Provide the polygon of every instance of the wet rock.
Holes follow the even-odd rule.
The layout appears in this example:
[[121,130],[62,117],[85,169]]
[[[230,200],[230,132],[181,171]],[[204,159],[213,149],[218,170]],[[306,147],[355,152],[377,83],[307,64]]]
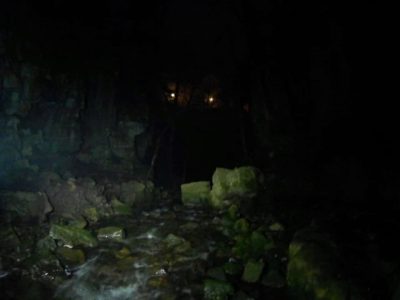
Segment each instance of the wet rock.
[[66,226],[53,224],[50,229],[49,235],[54,239],[62,242],[65,246],[70,247],[75,247],[81,245],[87,247],[96,247],[98,243],[95,237],[87,230],[81,228],[70,226]]
[[223,281],[225,281],[227,280],[224,269],[223,267],[214,267],[216,268],[212,268],[207,271],[207,276],[211,278]]
[[289,247],[289,260],[287,268],[287,282],[292,299],[318,299],[337,300],[346,299],[348,291],[347,286],[344,280],[340,278],[340,271],[337,267],[340,263],[339,255],[336,246],[328,236],[311,228],[307,228],[296,233]]
[[283,225],[281,223],[277,222],[276,222],[272,224],[268,227],[270,231],[275,232],[280,232],[285,230]]
[[272,269],[273,270],[269,270],[263,277],[261,281],[262,284],[268,287],[273,288],[281,288],[285,286],[286,282],[285,276],[280,272]]
[[229,205],[240,198],[242,200],[250,199],[256,196],[263,182],[263,178],[259,170],[253,167],[247,166],[233,169],[217,168],[212,177],[213,186],[211,192],[211,205],[216,208],[220,208]]
[[210,181],[201,181],[199,182],[195,182],[183,184],[181,186],[181,195],[182,201],[185,206],[204,206],[209,204],[210,198]]
[[59,258],[63,265],[69,267],[69,268],[73,268],[82,264],[85,262],[85,253],[80,249],[73,249],[65,247],[61,247],[56,249],[56,256]]
[[265,255],[267,251],[274,247],[274,244],[272,240],[267,239],[264,235],[257,231],[253,231],[250,235],[240,235],[235,237],[236,243],[232,249],[232,252],[235,256],[244,260],[251,258],[257,259]]
[[226,263],[225,263],[223,267],[226,274],[235,276],[241,274],[243,270],[243,265],[237,262],[230,261]]
[[28,220],[35,219],[41,222],[45,221],[49,213],[52,212],[53,208],[49,202],[47,197],[45,193],[39,192],[25,192],[20,191],[16,192],[2,192],[0,195],[0,208],[8,217],[12,219],[18,217],[24,220]]
[[239,218],[234,224],[234,229],[237,233],[241,233],[244,234],[249,232],[250,228],[250,226],[248,222],[245,218]]
[[37,241],[35,251],[36,254],[42,257],[45,257],[50,255],[54,253],[57,247],[57,246],[53,238],[49,236],[47,236]]
[[98,222],[100,217],[99,213],[96,207],[87,207],[89,208],[85,208],[82,214],[90,224],[93,224]]
[[187,241],[183,238],[177,236],[173,234],[169,234],[164,240],[163,242],[165,243],[167,249],[171,250],[172,248],[175,252],[179,253],[183,253],[186,252],[191,249],[191,245],[189,241]]
[[235,296],[233,299],[236,300],[255,300],[255,298],[251,297],[244,292],[243,291],[239,291]]
[[234,294],[234,288],[229,282],[212,279],[206,279],[204,285],[204,299],[209,300],[226,300],[231,296]]
[[21,241],[15,231],[11,226],[7,226],[3,225],[4,226],[0,226],[0,241],[1,249],[10,249],[15,248],[21,245]]
[[145,205],[150,203],[153,197],[154,185],[150,180],[145,183],[134,180],[131,181],[125,182],[121,184],[120,200],[124,203],[130,206],[138,206]]
[[246,263],[242,277],[242,280],[249,283],[254,283],[258,281],[259,280],[264,268],[264,263],[261,259],[257,261],[252,259]]
[[110,226],[108,227],[100,228],[97,234],[97,238],[102,241],[115,241],[119,242],[125,239],[126,235],[125,231],[123,228],[115,226]]
[[116,198],[115,197],[111,200],[111,204],[114,214],[119,215],[131,215],[133,212],[132,208],[128,205],[120,201]]
[[114,255],[117,259],[121,259],[129,257],[131,254],[131,252],[128,247],[124,247],[114,253]]
[[148,279],[147,284],[148,287],[154,289],[158,289],[167,287],[169,283],[168,278],[167,276],[156,276]]
[[91,178],[84,178],[78,179],[70,178],[67,180],[63,180],[49,173],[46,175],[50,178],[44,178],[43,181],[44,188],[51,204],[53,205],[55,215],[63,216],[73,218],[84,216],[90,221],[95,221],[102,216],[107,216],[110,214],[111,210],[103,193],[104,187],[95,183]]
[[180,229],[183,231],[190,232],[195,230],[199,228],[199,224],[198,224],[194,222],[188,222],[180,226]]

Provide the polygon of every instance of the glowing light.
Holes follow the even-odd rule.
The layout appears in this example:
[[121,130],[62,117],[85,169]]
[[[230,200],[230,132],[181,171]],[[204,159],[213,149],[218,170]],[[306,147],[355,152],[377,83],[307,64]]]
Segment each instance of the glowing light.
[[174,94],[176,93],[171,93],[170,96],[173,100],[174,99],[176,95]]
[[213,103],[214,102],[214,98],[212,96],[210,97],[209,97],[208,101],[209,99],[209,103]]

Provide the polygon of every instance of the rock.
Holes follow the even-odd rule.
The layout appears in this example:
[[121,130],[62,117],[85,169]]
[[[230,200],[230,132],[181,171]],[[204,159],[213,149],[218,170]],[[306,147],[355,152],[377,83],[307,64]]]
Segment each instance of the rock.
[[181,237],[179,237],[173,234],[169,234],[164,240],[163,242],[165,243],[166,247],[168,250],[172,250],[177,253],[182,253],[186,252],[191,249],[191,245],[190,242]]
[[71,268],[78,266],[84,263],[85,261],[85,256],[84,252],[80,249],[73,249],[65,247],[61,247],[56,249],[56,255],[60,260],[64,266],[67,266]]
[[123,259],[129,257],[131,255],[131,251],[126,247],[122,247],[124,248],[119,249],[121,250],[115,251],[114,256],[118,259]]
[[264,268],[264,262],[261,260],[255,261],[257,260],[251,259],[246,263],[242,277],[242,280],[249,283],[253,283],[257,282],[260,278],[261,275]]
[[46,175],[47,178],[43,178],[43,185],[50,202],[53,206],[55,215],[73,218],[78,218],[85,215],[89,222],[94,222],[99,218],[110,214],[111,210],[104,195],[103,194],[104,186],[98,185],[90,178],[82,178],[78,179],[70,178],[67,180],[63,180],[50,173]]
[[223,267],[226,274],[235,276],[241,274],[243,270],[243,265],[237,262],[226,262]]
[[132,208],[128,205],[120,201],[114,197],[111,201],[111,204],[114,214],[119,215],[131,215],[133,212]]
[[273,288],[281,288],[285,286],[286,282],[285,278],[279,271],[275,270],[270,270],[263,276],[262,280],[262,284],[268,287]]
[[115,241],[119,242],[125,239],[126,235],[125,231],[123,228],[115,226],[110,226],[108,227],[100,228],[97,234],[97,238],[102,241]]
[[236,243],[232,249],[232,252],[235,256],[244,260],[247,260],[251,258],[258,259],[265,255],[274,245],[273,241],[269,240],[264,235],[257,231],[253,231],[250,235],[239,235],[235,237]]
[[0,208],[10,219],[17,217],[27,220],[35,219],[41,222],[45,221],[49,213],[53,211],[53,207],[49,202],[47,197],[45,193],[39,192],[25,192],[20,191],[16,192],[2,192],[0,195]]
[[230,204],[238,199],[250,199],[257,195],[258,192],[263,181],[263,178],[259,170],[253,167],[247,166],[232,169],[217,168],[214,173],[212,179],[213,184],[211,192],[211,205],[217,209]]
[[234,294],[234,288],[229,282],[212,279],[206,279],[204,285],[204,299],[209,300],[226,300],[231,296]]
[[35,252],[36,254],[42,257],[45,257],[50,255],[54,253],[57,247],[56,243],[55,243],[54,239],[49,236],[47,236],[41,239],[36,243],[36,247]]
[[251,249],[252,257],[255,258],[261,257],[263,255],[269,250],[274,247],[274,245],[273,241],[268,239],[261,233],[257,231],[253,231],[250,237],[251,243]]
[[312,228],[308,228],[296,233],[289,247],[289,260],[287,268],[287,282],[290,294],[293,299],[312,299],[341,300],[347,299],[348,287],[344,279],[340,279],[340,271],[337,266],[341,265],[339,254],[336,246],[327,235],[319,232]]
[[285,230],[283,225],[278,222],[276,222],[272,224],[268,227],[270,231],[275,232],[280,232]]
[[212,268],[207,271],[207,276],[211,278],[223,281],[225,281],[227,280],[224,269],[223,267],[214,267],[216,268]]
[[85,208],[82,215],[87,219],[89,223],[93,224],[98,222],[99,218],[100,218],[99,213],[96,207],[87,207],[89,208]]
[[255,298],[249,296],[245,293],[242,291],[240,291],[235,295],[234,300],[255,300]]
[[120,200],[129,206],[139,206],[149,204],[153,197],[154,185],[150,180],[145,183],[134,180],[127,182],[123,182],[121,185]]
[[200,181],[198,182],[187,183],[181,185],[181,195],[182,201],[185,206],[203,206],[208,204],[210,199],[210,182],[206,181]]
[[82,217],[78,217],[73,219],[67,220],[67,225],[74,227],[81,228],[83,228],[82,229],[87,227],[88,223],[86,219]]
[[78,227],[59,225],[53,224],[50,229],[50,233],[49,234],[53,239],[61,241],[65,246],[70,247],[75,247],[81,245],[87,247],[96,247],[98,244],[97,239],[87,230]]
[[245,233],[249,232],[250,226],[248,222],[245,218],[239,218],[234,224],[234,230],[238,233]]
[[21,245],[21,241],[14,229],[10,226],[3,225],[1,226],[0,227],[0,248],[1,250],[8,249],[12,250],[15,249]]

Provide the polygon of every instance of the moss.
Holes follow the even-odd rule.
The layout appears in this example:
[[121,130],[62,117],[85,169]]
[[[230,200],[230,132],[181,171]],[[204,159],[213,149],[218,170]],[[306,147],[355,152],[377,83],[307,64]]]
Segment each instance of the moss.
[[50,235],[53,239],[61,241],[65,245],[74,247],[80,245],[87,247],[96,247],[98,244],[97,239],[87,230],[81,228],[70,226],[59,225],[53,224],[50,229]]
[[261,260],[255,261],[257,260],[251,259],[246,263],[245,268],[243,272],[242,279],[242,280],[249,283],[254,283],[258,281],[259,280],[264,268],[264,262]]
[[191,206],[203,206],[208,204],[210,199],[210,182],[206,181],[202,181],[198,182],[195,182],[183,184],[181,186],[182,201],[184,205]]
[[229,296],[233,295],[234,294],[234,290],[233,286],[229,283],[224,281],[212,279],[207,279],[204,283],[204,299],[209,300],[225,300],[229,298]]

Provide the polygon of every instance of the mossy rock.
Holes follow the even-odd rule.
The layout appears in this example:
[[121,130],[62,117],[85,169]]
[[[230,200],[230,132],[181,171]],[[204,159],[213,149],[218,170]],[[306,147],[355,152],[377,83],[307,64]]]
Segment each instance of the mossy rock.
[[208,205],[210,197],[210,190],[211,190],[209,181],[201,181],[197,182],[187,183],[181,185],[181,195],[182,201],[185,206],[204,206]]
[[258,281],[259,280],[264,268],[264,263],[261,259],[257,261],[252,259],[246,263],[243,273],[242,278],[243,281],[250,283],[254,283]]
[[133,208],[128,205],[122,202],[115,198],[114,197],[111,201],[111,206],[113,210],[114,214],[119,215],[131,215],[133,212]]
[[89,207],[84,210],[83,215],[88,221],[88,222],[92,224],[97,223],[100,217],[99,213],[96,207]]
[[335,245],[328,236],[309,228],[297,233],[294,238],[289,247],[289,260],[287,268],[287,282],[290,296],[294,299],[321,300],[343,300],[347,299],[348,287],[344,279],[340,279],[340,271],[337,266],[341,264],[339,254]]
[[184,253],[192,249],[191,247],[191,243],[183,238],[175,235],[173,234],[169,234],[163,241],[165,245],[168,250],[172,250],[177,253]]
[[53,224],[50,229],[50,233],[49,234],[53,239],[61,241],[65,246],[75,247],[80,245],[86,247],[95,247],[99,244],[97,240],[88,230],[77,227],[60,225]]
[[244,234],[249,232],[250,228],[249,222],[244,218],[239,218],[234,224],[234,230],[238,233],[244,233]]
[[233,169],[217,168],[214,173],[212,178],[213,186],[211,192],[211,196],[210,203],[212,207],[221,208],[227,205],[230,205],[234,199],[250,199],[257,195],[263,181],[263,177],[258,169],[250,166],[245,166]]
[[74,249],[63,247],[59,247],[61,248],[57,248],[56,253],[57,256],[65,266],[73,267],[76,266],[83,264],[85,261],[85,253],[80,249]]
[[268,251],[274,247],[274,243],[272,240],[268,239],[261,233],[257,231],[254,231],[249,234],[240,234],[235,237],[236,242],[232,250],[232,254],[236,257],[245,260],[251,259],[249,258],[257,259],[264,256]]
[[204,299],[207,300],[228,300],[230,295],[231,297],[234,293],[234,289],[232,285],[228,282],[214,279],[206,279],[204,283]]

